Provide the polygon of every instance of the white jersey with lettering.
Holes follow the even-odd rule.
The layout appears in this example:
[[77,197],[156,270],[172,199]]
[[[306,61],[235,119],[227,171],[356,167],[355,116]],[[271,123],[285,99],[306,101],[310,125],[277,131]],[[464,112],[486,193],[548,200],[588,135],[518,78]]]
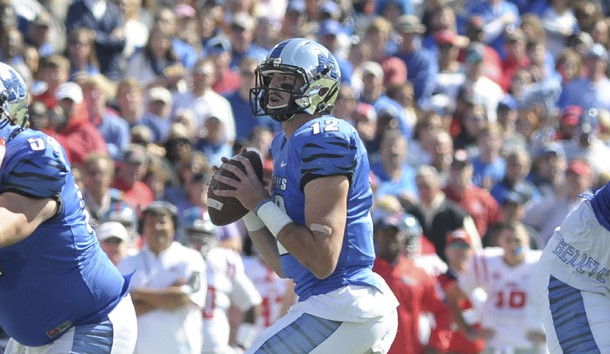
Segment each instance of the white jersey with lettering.
[[245,273],[243,260],[237,252],[231,249],[216,246],[210,250],[206,257],[208,288],[205,307],[202,312],[203,318],[203,329],[204,343],[202,353],[207,354],[217,354],[229,352],[229,341],[230,327],[228,315],[228,310],[231,305],[237,306],[240,310],[245,311],[252,307],[260,304],[262,300],[260,295],[251,281]]
[[608,221],[608,196],[610,191],[607,186],[596,193],[595,198],[588,197],[578,208],[568,215],[549,240],[543,252],[537,271],[534,276],[537,305],[538,310],[544,322],[549,350],[553,353],[569,353],[573,352],[598,354],[610,352],[610,297],[610,225]]
[[488,346],[497,349],[527,349],[533,347],[533,343],[527,339],[527,331],[542,331],[542,325],[537,316],[530,297],[531,293],[531,275],[539,260],[541,252],[527,249],[525,259],[520,265],[510,267],[503,259],[504,250],[497,248],[487,248],[475,254],[469,263],[467,271],[459,280],[459,286],[464,293],[470,296],[476,288],[480,288],[487,293],[487,300],[483,306],[481,322],[482,327],[495,330],[494,337],[487,342]]
[[257,255],[252,257],[246,257],[243,259],[245,267],[246,273],[258,291],[262,298],[261,308],[261,312],[256,324],[259,334],[265,329],[273,324],[280,316],[285,294],[287,290],[289,280],[280,278],[274,270],[270,267]]

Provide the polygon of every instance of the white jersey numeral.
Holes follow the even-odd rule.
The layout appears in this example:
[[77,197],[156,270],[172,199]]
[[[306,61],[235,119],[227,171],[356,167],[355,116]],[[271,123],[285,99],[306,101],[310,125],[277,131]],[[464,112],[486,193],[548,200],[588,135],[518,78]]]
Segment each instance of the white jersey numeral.
[[338,131],[339,130],[338,125],[338,121],[336,120],[327,120],[325,121],[324,122],[324,126],[322,127],[320,122],[316,122],[312,124],[312,133],[315,135],[324,132]]

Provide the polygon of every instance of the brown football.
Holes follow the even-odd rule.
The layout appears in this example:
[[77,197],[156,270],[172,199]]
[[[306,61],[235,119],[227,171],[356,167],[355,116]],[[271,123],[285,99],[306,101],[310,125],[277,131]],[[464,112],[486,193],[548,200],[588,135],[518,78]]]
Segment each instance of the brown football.
[[[234,222],[246,215],[248,211],[241,203],[238,199],[231,197],[223,197],[215,194],[215,190],[222,190],[231,189],[233,188],[212,178],[208,187],[208,212],[211,220],[215,225],[220,226],[226,225]],[[239,154],[246,157],[252,165],[254,170],[260,181],[263,181],[263,165],[259,154],[255,151],[250,150]],[[216,173],[231,178],[235,178],[234,174],[222,168],[224,164],[219,167]],[[231,158],[227,163],[238,167],[245,172],[245,169],[241,163]]]

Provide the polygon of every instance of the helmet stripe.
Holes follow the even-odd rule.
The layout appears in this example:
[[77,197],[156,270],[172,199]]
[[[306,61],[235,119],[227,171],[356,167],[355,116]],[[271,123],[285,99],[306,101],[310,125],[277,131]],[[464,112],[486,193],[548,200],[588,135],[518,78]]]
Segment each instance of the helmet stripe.
[[284,41],[275,47],[269,55],[269,58],[278,58],[283,50],[290,42],[291,41]]

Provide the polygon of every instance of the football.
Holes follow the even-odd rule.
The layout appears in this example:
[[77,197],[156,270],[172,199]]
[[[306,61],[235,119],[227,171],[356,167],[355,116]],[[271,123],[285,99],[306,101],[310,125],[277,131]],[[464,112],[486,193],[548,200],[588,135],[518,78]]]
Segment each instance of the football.
[[[212,178],[208,187],[208,211],[211,221],[217,226],[223,226],[235,222],[247,214],[248,210],[240,203],[238,199],[231,197],[224,197],[216,195],[214,191],[221,190],[231,189],[233,188]],[[261,182],[263,179],[263,165],[259,154],[255,151],[246,151],[239,154],[248,159],[252,165],[255,172]],[[224,169],[220,166],[216,173],[231,178],[235,178],[234,174]],[[245,169],[241,163],[231,158],[227,163],[238,167],[245,172]]]

